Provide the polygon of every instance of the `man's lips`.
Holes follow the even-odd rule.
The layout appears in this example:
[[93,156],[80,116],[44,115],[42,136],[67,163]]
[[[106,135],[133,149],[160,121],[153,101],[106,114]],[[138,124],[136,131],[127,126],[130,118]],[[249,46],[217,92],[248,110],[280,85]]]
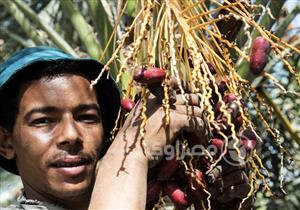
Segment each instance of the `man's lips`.
[[63,175],[68,176],[74,176],[79,175],[86,171],[87,170],[87,166],[92,162],[88,159],[77,157],[67,157],[65,158],[56,160],[50,164],[50,167],[55,169],[55,171]]
[[50,162],[50,167],[54,167],[58,168],[65,167],[74,167],[84,165],[90,164],[88,163],[92,162],[88,159],[79,157],[67,157],[65,158],[56,160],[51,163]]

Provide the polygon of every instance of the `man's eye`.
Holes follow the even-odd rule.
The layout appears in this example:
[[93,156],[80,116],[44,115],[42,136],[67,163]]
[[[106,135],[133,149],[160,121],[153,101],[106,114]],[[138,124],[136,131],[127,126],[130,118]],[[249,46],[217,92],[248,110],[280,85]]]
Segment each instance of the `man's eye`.
[[45,126],[50,124],[54,122],[54,119],[46,117],[42,117],[42,118],[35,119],[29,124],[36,126]]
[[85,123],[96,123],[100,122],[100,117],[98,115],[90,114],[81,114],[83,115],[79,115],[77,118],[77,120]]

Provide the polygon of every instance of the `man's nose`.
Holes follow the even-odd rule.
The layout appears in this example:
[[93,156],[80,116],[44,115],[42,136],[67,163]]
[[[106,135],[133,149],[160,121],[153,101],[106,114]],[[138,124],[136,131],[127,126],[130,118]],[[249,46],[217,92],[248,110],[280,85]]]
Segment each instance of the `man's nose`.
[[67,115],[68,116],[64,116],[61,123],[60,134],[58,142],[58,146],[61,147],[67,147],[71,145],[77,145],[75,144],[81,145],[82,141],[80,135],[79,129],[77,125],[75,119],[74,121],[73,116]]

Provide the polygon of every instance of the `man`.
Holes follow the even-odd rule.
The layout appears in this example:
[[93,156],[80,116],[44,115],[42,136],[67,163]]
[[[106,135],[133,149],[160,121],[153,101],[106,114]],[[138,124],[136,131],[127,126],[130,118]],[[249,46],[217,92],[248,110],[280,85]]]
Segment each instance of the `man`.
[[[125,123],[108,149],[105,147],[118,112],[120,99],[117,89],[112,79],[104,75],[94,88],[90,90],[90,80],[95,78],[102,66],[96,60],[74,58],[57,49],[46,47],[27,48],[14,55],[0,66],[0,96],[1,100],[0,111],[1,138],[0,143],[0,165],[7,170],[20,176],[24,186],[24,194],[19,205],[7,207],[10,209],[73,209],[77,210],[90,209],[145,209],[148,165],[152,157],[173,141],[177,134],[183,131],[191,132],[201,144],[206,144],[208,140],[207,128],[202,110],[198,106],[199,100],[195,94],[188,94],[188,104],[177,95],[170,112],[171,121],[169,127],[164,126],[164,111],[160,101],[153,95],[149,95],[147,106],[147,113],[148,119],[145,127],[146,131],[144,138],[139,135],[141,122],[140,115],[142,104],[138,103],[127,118]],[[229,174],[223,178],[219,176],[217,181],[210,186],[213,195],[221,198],[220,202],[228,202],[234,199],[241,199],[247,195],[249,188],[247,177],[239,167],[232,170],[228,170]],[[97,172],[95,167],[101,158]],[[175,90],[177,85],[172,85]]]

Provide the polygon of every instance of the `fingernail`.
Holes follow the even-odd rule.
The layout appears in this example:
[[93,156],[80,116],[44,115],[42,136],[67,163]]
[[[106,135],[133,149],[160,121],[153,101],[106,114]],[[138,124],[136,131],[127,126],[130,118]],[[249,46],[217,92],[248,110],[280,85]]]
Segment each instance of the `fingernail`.
[[211,184],[215,181],[215,178],[213,174],[209,174],[207,177],[207,181],[210,185]]

